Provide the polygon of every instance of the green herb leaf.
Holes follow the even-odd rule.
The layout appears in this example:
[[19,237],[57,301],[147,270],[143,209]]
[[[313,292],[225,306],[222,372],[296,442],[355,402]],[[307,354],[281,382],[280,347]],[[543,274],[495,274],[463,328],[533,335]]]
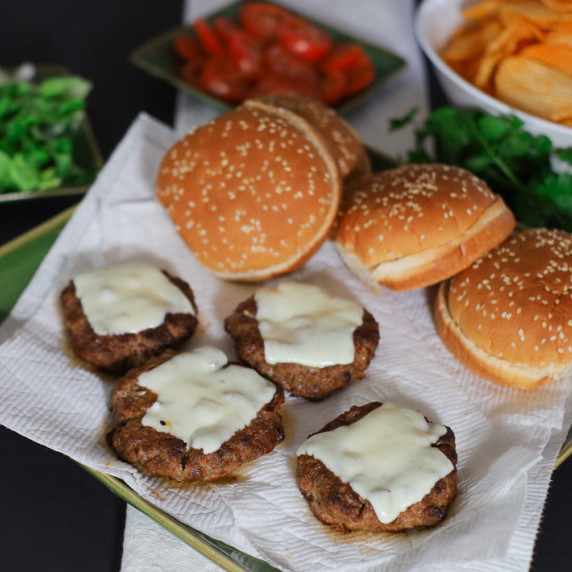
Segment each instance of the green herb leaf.
[[501,118],[487,115],[479,118],[477,121],[479,131],[483,137],[490,141],[497,141],[501,139],[506,135],[510,128],[506,121]]
[[404,127],[412,122],[419,111],[417,107],[413,107],[407,114],[400,118],[394,118],[390,119],[389,124],[389,131],[394,131]]
[[572,147],[568,147],[570,148],[566,148],[558,149],[556,151],[556,156],[562,161],[568,164],[572,165]]

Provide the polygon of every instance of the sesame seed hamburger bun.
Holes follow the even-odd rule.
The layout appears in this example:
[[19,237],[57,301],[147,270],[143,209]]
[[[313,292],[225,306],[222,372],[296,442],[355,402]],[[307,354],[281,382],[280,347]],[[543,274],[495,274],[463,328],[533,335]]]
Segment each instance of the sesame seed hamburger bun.
[[374,174],[358,181],[345,190],[335,231],[335,243],[342,258],[349,268],[376,292],[383,286],[399,291],[415,289],[437,283],[459,272],[508,237],[516,225],[514,217],[501,198],[493,193],[486,183],[464,169],[440,164],[404,165]]
[[307,121],[322,135],[330,149],[336,161],[341,176],[344,181],[371,173],[371,163],[359,134],[332,108],[313,98],[296,94],[282,93],[276,93],[263,96],[244,102],[248,106],[253,106],[265,109],[269,106],[289,110],[299,115]]
[[572,235],[562,231],[535,229],[517,233],[462,272],[440,286],[436,302],[436,322],[439,335],[449,350],[468,368],[485,378],[500,384],[529,391],[549,382],[561,379],[572,373]]
[[168,151],[161,164],[157,180],[157,196],[171,217],[178,231],[201,264],[223,279],[247,281],[262,281],[291,271],[303,265],[327,238],[334,222],[341,196],[341,185],[338,169],[329,149],[314,128],[300,116],[288,110],[275,108],[261,109],[251,106],[242,106],[216,118],[185,136]]

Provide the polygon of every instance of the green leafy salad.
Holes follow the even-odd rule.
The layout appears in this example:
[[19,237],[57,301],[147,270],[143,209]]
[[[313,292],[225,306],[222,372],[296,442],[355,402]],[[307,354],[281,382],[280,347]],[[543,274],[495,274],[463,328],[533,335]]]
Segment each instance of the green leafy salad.
[[93,172],[88,172],[74,161],[74,138],[83,120],[86,98],[91,89],[91,83],[78,76],[53,76],[42,79],[31,77],[34,73],[23,74],[20,67],[20,72],[9,73],[0,69],[0,193],[14,192],[43,191],[64,186],[80,186],[93,181]]
[[[463,167],[486,181],[493,191],[501,195],[519,222],[531,227],[550,227],[572,231],[572,148],[555,149],[550,139],[545,135],[535,136],[524,130],[523,123],[518,117],[510,115],[492,115],[480,110],[443,106],[433,111],[422,125],[415,130],[415,143],[406,160],[412,163],[438,162]],[[390,129],[395,130],[414,121],[416,110],[412,110],[403,118],[395,119],[390,122]]]

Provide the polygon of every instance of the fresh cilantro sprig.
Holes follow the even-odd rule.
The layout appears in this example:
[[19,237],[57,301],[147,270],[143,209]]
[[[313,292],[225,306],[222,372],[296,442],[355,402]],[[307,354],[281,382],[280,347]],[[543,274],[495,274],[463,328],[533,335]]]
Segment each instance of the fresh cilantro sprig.
[[[566,167],[572,166],[572,148],[554,149],[551,140],[545,135],[535,136],[526,131],[523,123],[518,117],[511,115],[492,115],[478,109],[462,109],[449,106],[443,106],[433,111],[421,126],[415,128],[415,144],[405,160],[412,163],[437,162],[459,166],[467,169],[486,181],[493,190],[502,196],[519,221],[528,226],[561,228],[572,232],[572,173],[554,168],[556,158]],[[392,120],[389,129],[396,129],[414,121],[416,113],[413,109],[404,118]]]
[[66,185],[73,186],[85,184],[92,176],[74,162],[73,137],[84,116],[85,102],[91,87],[90,83],[78,76],[52,77],[39,82],[35,82],[2,72],[0,76],[0,193],[22,191],[42,191]]

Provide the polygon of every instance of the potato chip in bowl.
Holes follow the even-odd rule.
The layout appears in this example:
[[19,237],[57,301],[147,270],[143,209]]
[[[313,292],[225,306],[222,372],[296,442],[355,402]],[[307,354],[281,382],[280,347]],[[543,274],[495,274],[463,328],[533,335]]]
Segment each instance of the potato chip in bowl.
[[556,146],[565,147],[572,145],[572,2],[568,0],[480,0],[473,2],[458,0],[425,0],[417,11],[415,24],[418,41],[434,67],[446,94],[453,103],[460,106],[478,107],[493,113],[513,113],[524,119],[528,132],[548,135]]

